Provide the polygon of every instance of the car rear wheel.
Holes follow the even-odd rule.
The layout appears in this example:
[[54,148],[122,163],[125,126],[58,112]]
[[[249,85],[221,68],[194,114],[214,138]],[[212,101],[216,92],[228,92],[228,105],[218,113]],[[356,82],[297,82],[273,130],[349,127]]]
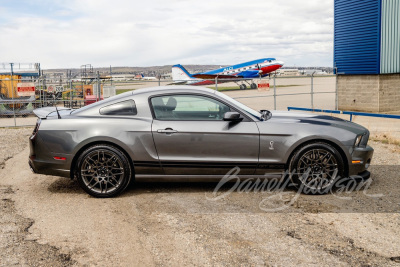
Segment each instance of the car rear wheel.
[[132,173],[130,164],[125,154],[115,147],[108,145],[96,145],[87,149],[82,153],[77,162],[77,179],[80,186],[89,194],[95,197],[103,198],[116,196],[126,189],[130,182],[131,181]]
[[344,169],[344,165],[343,160],[339,152],[332,146],[328,144],[319,142],[309,144],[302,147],[296,151],[290,162],[289,168],[291,175],[291,180],[294,186],[302,192],[306,194],[325,194],[331,191],[334,186],[336,181],[341,177],[343,177]]

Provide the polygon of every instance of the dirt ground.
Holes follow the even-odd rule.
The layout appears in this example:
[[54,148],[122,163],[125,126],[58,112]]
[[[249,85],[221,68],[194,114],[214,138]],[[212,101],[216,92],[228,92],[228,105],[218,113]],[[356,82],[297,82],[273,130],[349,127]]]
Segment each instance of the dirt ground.
[[94,199],[82,191],[75,182],[65,178],[45,176],[31,173],[27,163],[28,151],[27,140],[33,128],[0,129],[0,215],[0,266],[186,266],[191,265],[214,266],[334,266],[400,266],[400,192],[399,179],[400,153],[399,146],[370,141],[375,150],[371,168],[372,182],[367,189],[349,193],[339,192],[322,196],[297,195],[295,191],[289,189],[247,193],[232,189],[232,184],[224,188],[217,194],[212,193],[218,183],[135,182],[122,196],[111,199]]

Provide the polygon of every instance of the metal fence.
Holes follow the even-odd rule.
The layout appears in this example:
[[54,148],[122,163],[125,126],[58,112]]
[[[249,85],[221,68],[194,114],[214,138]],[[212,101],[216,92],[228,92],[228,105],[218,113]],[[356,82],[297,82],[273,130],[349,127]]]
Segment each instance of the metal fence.
[[[303,77],[305,76],[294,76],[286,77],[272,75],[269,80],[269,89],[265,92],[262,90],[255,94],[249,94],[237,96],[231,95],[236,99],[255,108],[262,109],[286,110],[288,106],[296,106],[313,109],[317,107],[327,109],[338,109],[336,76],[330,75],[314,77],[314,75]],[[263,101],[258,101],[264,106],[257,105],[257,101],[251,101],[253,99],[260,99]]]
[[[21,77],[17,75],[0,75],[0,127],[34,126],[36,121],[33,111],[36,108],[51,106],[64,107],[76,109],[119,93],[140,88],[173,84],[172,80],[142,80],[118,81],[102,78],[98,75],[94,77],[81,79],[66,78],[62,79],[51,79],[45,76],[33,77]],[[308,76],[304,77],[298,76],[290,77],[270,76],[272,77],[255,81],[259,83],[269,84],[269,88],[238,90],[238,85],[230,81],[209,87],[223,92],[255,109],[285,109],[289,106],[309,108],[337,109],[337,99],[336,80],[335,76]]]

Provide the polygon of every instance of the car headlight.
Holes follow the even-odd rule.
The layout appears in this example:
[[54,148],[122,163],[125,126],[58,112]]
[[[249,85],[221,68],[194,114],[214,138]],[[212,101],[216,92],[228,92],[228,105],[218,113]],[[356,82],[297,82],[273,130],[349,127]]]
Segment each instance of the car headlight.
[[363,135],[358,135],[355,141],[354,146],[359,146],[362,139]]

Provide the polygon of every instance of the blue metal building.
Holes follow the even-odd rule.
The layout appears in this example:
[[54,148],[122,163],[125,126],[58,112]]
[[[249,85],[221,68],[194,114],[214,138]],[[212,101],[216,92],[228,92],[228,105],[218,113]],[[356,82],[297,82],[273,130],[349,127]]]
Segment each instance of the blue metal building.
[[334,0],[334,66],[338,74],[379,74],[400,73],[400,0]]

